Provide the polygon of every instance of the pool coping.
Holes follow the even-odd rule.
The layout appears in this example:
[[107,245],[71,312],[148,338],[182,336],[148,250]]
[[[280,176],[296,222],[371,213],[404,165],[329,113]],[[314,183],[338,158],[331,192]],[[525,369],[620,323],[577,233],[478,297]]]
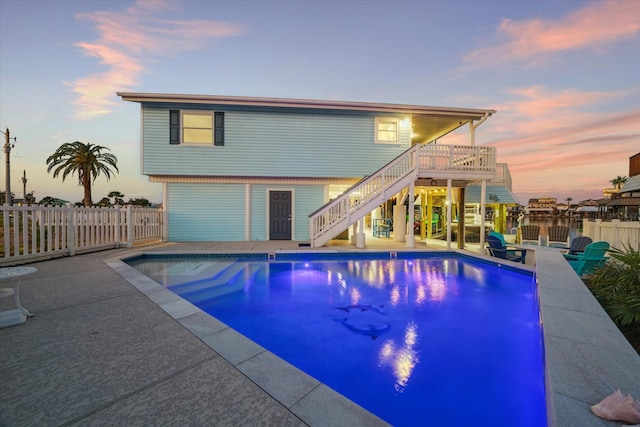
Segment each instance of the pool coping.
[[[397,252],[454,253],[496,265],[500,264],[535,274],[537,278],[545,354],[545,385],[547,389],[547,426],[576,425],[586,426],[619,425],[596,418],[588,408],[617,389],[636,398],[640,395],[640,357],[626,340],[583,283],[556,249],[526,246],[535,252],[536,266],[498,263],[492,258],[467,251],[434,249],[348,250],[355,253],[369,252],[386,253]],[[123,260],[148,253],[153,255],[172,254],[202,254],[202,251],[142,250],[103,261],[189,331],[302,420],[312,425],[337,425],[342,424],[375,426],[389,425],[376,416],[255,343],[128,265]],[[274,250],[275,254],[309,252],[308,247],[298,250]],[[235,255],[252,251],[211,251],[211,253],[227,253]],[[345,251],[328,250],[324,251],[314,250],[313,253],[341,253]]]

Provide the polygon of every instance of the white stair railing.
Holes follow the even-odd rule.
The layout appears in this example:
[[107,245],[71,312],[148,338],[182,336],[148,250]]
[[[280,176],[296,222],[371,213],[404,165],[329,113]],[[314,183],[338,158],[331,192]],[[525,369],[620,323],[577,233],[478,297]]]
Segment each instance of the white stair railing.
[[496,147],[426,144],[416,144],[374,173],[355,184],[340,195],[310,215],[310,247],[321,247],[372,210],[383,203],[419,177],[467,179],[493,179],[496,171]]

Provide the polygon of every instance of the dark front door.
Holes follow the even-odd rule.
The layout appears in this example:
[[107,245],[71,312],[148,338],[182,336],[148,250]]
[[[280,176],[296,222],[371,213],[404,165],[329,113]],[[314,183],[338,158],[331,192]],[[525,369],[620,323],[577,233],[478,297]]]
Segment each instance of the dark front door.
[[292,191],[270,191],[269,216],[270,220],[269,229],[269,240],[291,240],[291,216],[292,204],[291,200],[292,196]]

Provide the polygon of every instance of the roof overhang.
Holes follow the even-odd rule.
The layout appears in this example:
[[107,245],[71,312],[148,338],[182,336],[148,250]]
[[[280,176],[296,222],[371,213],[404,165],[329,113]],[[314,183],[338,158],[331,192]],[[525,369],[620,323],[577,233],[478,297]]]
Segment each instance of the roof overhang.
[[[514,194],[505,186],[487,186],[485,196],[485,204],[519,205],[519,203]],[[481,197],[481,186],[475,185],[467,185],[465,192],[465,203],[480,203]]]
[[610,200],[607,204],[608,207],[617,206],[640,206],[640,197],[621,197],[614,199]]
[[324,100],[228,96],[150,93],[116,92],[125,101],[144,103],[161,103],[203,105],[234,106],[240,106],[258,108],[269,108],[308,110],[367,112],[378,114],[384,114],[405,115],[412,120],[414,134],[419,135],[420,141],[425,142],[433,141],[470,122],[485,119],[497,111],[489,109],[478,109],[443,107],[401,104]]
[[634,175],[636,176],[629,177],[625,182],[619,191],[619,193],[624,193],[631,192],[640,191],[640,175]]

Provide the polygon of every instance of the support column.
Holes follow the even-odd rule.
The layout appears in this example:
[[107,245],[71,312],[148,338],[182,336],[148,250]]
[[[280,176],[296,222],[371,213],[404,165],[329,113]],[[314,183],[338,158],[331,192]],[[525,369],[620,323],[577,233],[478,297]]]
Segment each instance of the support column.
[[414,231],[415,217],[415,209],[414,202],[415,196],[414,194],[415,190],[415,186],[414,181],[411,181],[409,188],[408,203],[409,209],[407,225],[408,231],[407,229],[406,246],[408,248],[415,248],[415,235]]
[[447,216],[447,233],[446,237],[447,241],[447,249],[451,250],[451,238],[452,216],[452,180],[447,178],[447,194],[446,198]]
[[433,234],[433,197],[430,191],[429,190],[427,197],[427,213],[426,218],[427,228],[427,232],[426,236],[428,239],[432,238]]
[[[402,204],[395,204],[393,211],[393,223],[394,241],[400,242],[405,241],[406,225],[406,207]],[[399,196],[397,200],[401,200]]]
[[480,227],[480,247],[478,252],[481,254],[485,254],[485,229],[486,207],[486,179],[483,179],[481,184],[480,207],[481,222]]
[[458,188],[458,206],[459,216],[458,220],[457,247],[459,249],[465,249],[465,241],[466,237],[465,228],[465,188]]
[[362,217],[358,222],[353,225],[357,228],[356,237],[356,247],[360,249],[365,248],[365,243],[364,222],[364,217]]

